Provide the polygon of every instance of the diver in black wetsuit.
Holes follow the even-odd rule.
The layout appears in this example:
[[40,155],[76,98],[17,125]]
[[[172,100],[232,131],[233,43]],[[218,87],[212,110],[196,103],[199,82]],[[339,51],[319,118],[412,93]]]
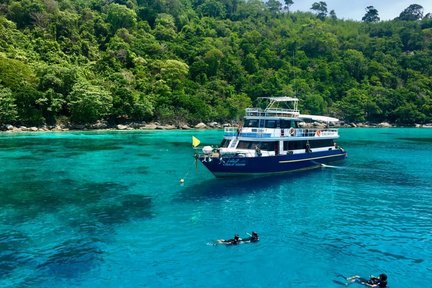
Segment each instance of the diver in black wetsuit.
[[247,243],[245,242],[250,243],[259,241],[259,237],[258,233],[254,231],[250,236],[250,237],[243,239],[240,241],[245,243]]
[[226,240],[222,239],[221,240],[217,240],[218,243],[228,245],[234,245],[241,244],[239,243],[243,240],[238,236],[240,235],[236,234],[235,235],[233,239]]
[[355,282],[359,283],[366,286],[373,287],[387,287],[387,275],[383,273],[376,277],[372,275],[369,280],[366,279],[356,275],[357,276],[353,276],[345,279],[352,283]]

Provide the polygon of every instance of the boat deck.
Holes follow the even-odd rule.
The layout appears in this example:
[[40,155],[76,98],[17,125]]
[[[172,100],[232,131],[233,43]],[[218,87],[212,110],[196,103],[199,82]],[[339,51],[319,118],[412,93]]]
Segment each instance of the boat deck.
[[339,137],[338,133],[338,129],[328,128],[323,129],[315,128],[288,128],[284,129],[276,128],[278,129],[268,128],[254,128],[244,127],[239,130],[238,128],[234,127],[226,127],[224,131],[224,137],[237,137],[256,138],[264,138],[299,137],[324,137],[335,138]]

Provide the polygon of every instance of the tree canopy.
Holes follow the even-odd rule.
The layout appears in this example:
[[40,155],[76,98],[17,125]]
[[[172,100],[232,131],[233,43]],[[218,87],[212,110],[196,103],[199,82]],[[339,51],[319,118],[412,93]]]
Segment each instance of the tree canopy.
[[380,17],[377,15],[379,14],[377,8],[376,10],[373,6],[370,6],[366,7],[366,14],[362,17],[362,21],[367,22],[376,22],[380,21]]
[[421,5],[415,4],[411,4],[411,5],[401,12],[398,18],[399,20],[403,20],[408,21],[418,20],[422,19],[423,15],[423,8]]
[[388,121],[403,124],[432,122],[432,18],[423,14],[423,7],[414,4],[405,9],[398,18],[390,21],[379,21],[378,12],[373,6],[368,6],[362,22],[337,19],[334,9],[327,16],[327,3],[315,2],[311,9],[314,13],[288,11],[294,1],[228,0],[185,0],[93,1],[7,0],[0,3],[0,124],[35,125],[53,125],[66,122],[90,124],[102,119],[115,124],[136,121],[158,121],[175,124],[208,121],[229,121],[239,119],[244,111],[258,96],[295,96],[299,98],[302,112],[331,115],[349,121]]

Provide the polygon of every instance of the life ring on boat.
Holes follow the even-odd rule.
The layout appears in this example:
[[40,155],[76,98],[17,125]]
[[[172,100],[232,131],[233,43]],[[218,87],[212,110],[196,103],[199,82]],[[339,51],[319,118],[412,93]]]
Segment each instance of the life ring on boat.
[[294,128],[290,128],[289,130],[289,134],[292,136],[296,135],[295,134],[295,129]]
[[320,137],[321,135],[321,131],[319,130],[317,130],[315,134],[316,136]]

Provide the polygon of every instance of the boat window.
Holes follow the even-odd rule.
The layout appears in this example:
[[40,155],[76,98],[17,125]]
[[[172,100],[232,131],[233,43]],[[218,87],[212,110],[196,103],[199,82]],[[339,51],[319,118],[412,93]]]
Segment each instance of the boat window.
[[259,123],[258,119],[245,119],[243,127],[259,127]]
[[266,120],[265,125],[266,128],[276,128],[278,123],[277,122],[279,121],[275,120]]
[[239,141],[238,146],[237,144],[237,149],[251,149],[248,147],[252,145],[250,144],[253,142],[249,141]]
[[226,139],[223,139],[220,145],[220,147],[227,148],[229,146],[230,140]]
[[280,128],[289,128],[293,127],[294,128],[298,128],[298,122],[294,120],[280,120]]
[[274,151],[275,143],[277,142],[262,142],[261,141],[260,146],[258,146],[261,150],[270,151]]
[[[303,141],[284,141],[284,150],[291,150],[304,149],[306,146],[306,141],[302,140]],[[334,146],[334,143],[332,139],[324,139],[320,140],[309,140],[310,147],[313,148],[330,147]]]
[[309,140],[311,149],[312,148],[327,147],[335,146],[334,145],[334,143],[332,139],[323,139],[321,140]]
[[280,120],[280,128],[289,128],[291,127],[291,123],[290,120]]
[[306,145],[306,141],[302,140],[303,141],[284,141],[284,150],[291,150],[304,149]]
[[264,151],[274,151],[275,143],[277,142],[268,142],[250,141],[239,141],[238,146],[237,144],[237,149],[255,149],[255,147],[259,147],[258,148]]

